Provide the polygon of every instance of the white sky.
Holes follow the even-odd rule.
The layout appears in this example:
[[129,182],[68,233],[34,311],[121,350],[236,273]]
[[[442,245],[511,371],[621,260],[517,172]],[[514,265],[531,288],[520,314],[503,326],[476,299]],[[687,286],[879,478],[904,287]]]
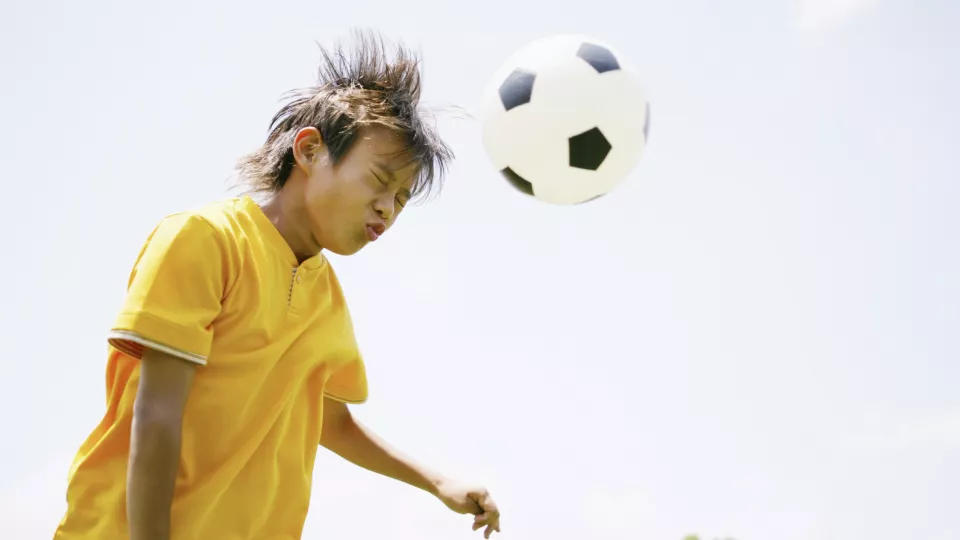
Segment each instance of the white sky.
[[[392,233],[354,258],[336,260],[370,369],[371,401],[355,411],[398,446],[443,471],[488,483],[504,510],[504,539],[678,540],[687,533],[752,540],[960,539],[960,342],[960,287],[958,147],[957,2],[818,1],[527,2],[492,0],[446,6],[435,0],[330,2],[55,2],[41,0],[0,6],[1,158],[7,206],[0,216],[4,250],[0,278],[8,284],[0,316],[0,427],[0,538],[50,538],[61,514],[68,461],[102,413],[106,331],[122,298],[129,268],[148,230],[165,214],[225,196],[224,182],[236,157],[260,143],[281,92],[312,82],[317,40],[326,43],[355,26],[372,26],[424,50],[428,100],[475,110],[487,78],[511,51],[533,39],[556,32],[590,33],[624,51],[644,75],[653,106],[651,140],[641,165],[616,195],[576,208],[547,207],[514,194],[491,169],[481,148],[478,125],[458,119],[441,125],[460,156],[443,196],[428,206],[409,209]],[[358,469],[322,451],[306,538],[380,538],[434,540],[478,538],[466,517],[454,515],[426,495]]]

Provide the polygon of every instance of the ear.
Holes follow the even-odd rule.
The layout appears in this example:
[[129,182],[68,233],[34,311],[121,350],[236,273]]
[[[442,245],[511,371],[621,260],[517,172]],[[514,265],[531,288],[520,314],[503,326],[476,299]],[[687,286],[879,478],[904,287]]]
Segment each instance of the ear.
[[320,133],[318,129],[314,127],[307,127],[299,130],[295,136],[292,147],[294,159],[297,165],[304,173],[309,174],[324,150],[324,144]]

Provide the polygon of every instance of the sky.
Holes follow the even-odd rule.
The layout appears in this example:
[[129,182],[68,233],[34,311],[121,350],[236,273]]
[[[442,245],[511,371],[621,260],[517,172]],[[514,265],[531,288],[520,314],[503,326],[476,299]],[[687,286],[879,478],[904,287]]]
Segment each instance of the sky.
[[[284,91],[312,83],[318,48],[358,27],[374,28],[423,52],[427,105],[478,111],[486,81],[513,51],[536,38],[573,31],[612,43],[638,69],[652,104],[651,139],[637,168],[613,194],[585,205],[559,208],[521,196],[508,187],[486,158],[475,119],[441,116],[440,129],[459,156],[440,198],[407,210],[390,234],[352,258],[330,256],[348,296],[371,384],[370,402],[354,408],[356,415],[405,452],[449,476],[487,485],[502,508],[502,539],[678,540],[686,534],[747,540],[960,539],[960,249],[960,166],[956,157],[960,4],[946,1],[852,0],[519,2],[512,0],[443,4],[435,0],[333,3],[302,0],[158,3],[36,0],[0,6],[0,154],[7,204],[0,214],[6,294],[0,310],[0,538],[15,540],[50,538],[62,513],[69,460],[104,411],[105,334],[123,297],[128,271],[147,233],[164,215],[233,195],[226,183],[236,158],[259,145]],[[421,492],[362,470],[325,451],[318,456],[314,497],[303,538],[479,539],[469,521]]]

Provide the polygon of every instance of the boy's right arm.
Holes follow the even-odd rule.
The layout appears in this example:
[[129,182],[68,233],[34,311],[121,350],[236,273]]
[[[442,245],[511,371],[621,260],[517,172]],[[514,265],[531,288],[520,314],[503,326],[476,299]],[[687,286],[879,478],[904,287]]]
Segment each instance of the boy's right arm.
[[133,409],[129,454],[125,477],[114,480],[126,483],[126,513],[130,540],[169,540],[173,524],[171,508],[181,456],[184,410],[198,368],[205,365],[212,346],[215,322],[222,310],[222,301],[233,279],[232,256],[221,232],[203,217],[193,213],[181,213],[165,218],[150,234],[131,272],[126,297],[108,335],[109,345],[139,362],[139,383]]
[[138,391],[134,406],[127,480],[127,512],[131,540],[170,540],[171,505],[180,455],[183,410],[198,364],[148,348],[143,353]]

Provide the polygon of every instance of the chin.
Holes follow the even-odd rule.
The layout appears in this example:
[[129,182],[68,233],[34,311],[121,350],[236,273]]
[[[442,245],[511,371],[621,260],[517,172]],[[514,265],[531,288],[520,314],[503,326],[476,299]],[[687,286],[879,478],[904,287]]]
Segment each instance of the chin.
[[349,256],[357,253],[363,249],[366,245],[366,242],[356,242],[343,245],[339,245],[327,247],[327,250],[341,256]]

